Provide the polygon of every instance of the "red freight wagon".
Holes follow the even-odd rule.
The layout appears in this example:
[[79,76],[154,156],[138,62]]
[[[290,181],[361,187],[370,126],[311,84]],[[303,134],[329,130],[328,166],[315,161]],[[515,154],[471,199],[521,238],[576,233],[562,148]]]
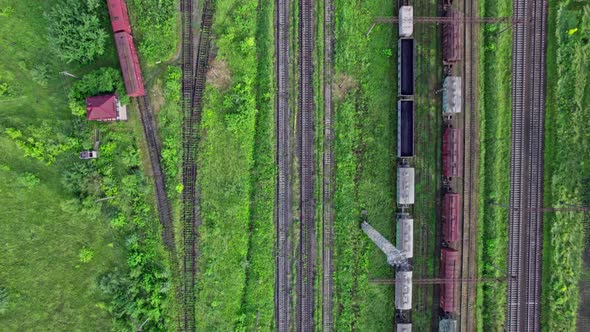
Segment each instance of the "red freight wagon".
[[107,0],[108,9],[110,15],[113,32],[119,32],[123,31],[131,33],[131,29],[129,21],[128,13],[126,4],[124,0]]
[[462,133],[460,129],[448,128],[443,132],[442,149],[442,168],[443,176],[450,177],[458,177],[462,176]]
[[462,60],[462,54],[463,50],[462,48],[461,27],[462,15],[457,9],[453,9],[447,11],[445,16],[452,19],[452,21],[444,23],[442,27],[442,34],[443,62],[446,64],[451,64]]
[[456,280],[458,277],[459,259],[459,255],[456,250],[448,248],[441,248],[441,271],[440,276],[443,281],[440,288],[440,306],[444,312],[450,312],[448,313],[456,312],[457,308],[456,297]]
[[459,240],[459,235],[460,203],[460,195],[456,193],[447,193],[443,196],[442,209],[442,230],[443,240],[447,242],[455,242]]
[[126,88],[127,94],[132,97],[136,97],[145,95],[144,87],[141,70],[133,41],[133,39],[129,33],[125,32],[118,32],[114,34],[121,68]]

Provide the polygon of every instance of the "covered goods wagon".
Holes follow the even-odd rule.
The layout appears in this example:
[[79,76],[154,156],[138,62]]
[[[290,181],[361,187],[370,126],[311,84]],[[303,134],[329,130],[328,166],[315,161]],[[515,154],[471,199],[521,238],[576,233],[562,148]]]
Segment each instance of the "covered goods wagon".
[[130,97],[136,97],[145,95],[144,87],[141,70],[134,44],[132,36],[128,33],[123,31],[115,33],[115,40],[119,58],[122,73],[127,93]]
[[463,159],[462,150],[463,145],[462,138],[462,133],[460,129],[452,128],[446,128],[443,133],[442,146],[442,168],[443,176],[448,177],[462,177],[462,172]]
[[452,64],[462,60],[462,53],[461,24],[463,18],[461,12],[455,9],[452,9],[445,12],[447,13],[444,15],[452,20],[449,22],[445,22],[442,26],[442,43],[443,63]]
[[440,276],[442,280],[440,288],[440,306],[443,311],[449,313],[456,312],[457,308],[456,295],[456,280],[459,274],[458,268],[459,270],[460,259],[459,254],[456,250],[448,248],[441,248],[441,271]]
[[456,193],[445,193],[443,197],[442,208],[442,230],[443,240],[448,243],[455,242],[459,240],[460,230],[460,224],[459,224],[461,208],[461,204],[460,195]]
[[131,29],[129,21],[128,13],[126,4],[124,0],[107,0],[107,4],[111,22],[113,32],[119,32],[124,31],[131,34]]

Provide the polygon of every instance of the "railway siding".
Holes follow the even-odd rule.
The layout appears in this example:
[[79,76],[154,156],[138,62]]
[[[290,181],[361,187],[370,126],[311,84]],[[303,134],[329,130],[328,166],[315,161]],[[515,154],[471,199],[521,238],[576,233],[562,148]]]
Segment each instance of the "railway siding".
[[509,235],[510,241],[509,247],[508,270],[510,277],[508,281],[507,331],[540,331],[540,325],[542,216],[543,190],[543,158],[545,95],[545,60],[547,13],[547,2],[543,0],[514,0],[513,5],[514,18],[525,19],[527,23],[514,26],[513,41],[513,90],[511,184],[509,221],[510,225]]

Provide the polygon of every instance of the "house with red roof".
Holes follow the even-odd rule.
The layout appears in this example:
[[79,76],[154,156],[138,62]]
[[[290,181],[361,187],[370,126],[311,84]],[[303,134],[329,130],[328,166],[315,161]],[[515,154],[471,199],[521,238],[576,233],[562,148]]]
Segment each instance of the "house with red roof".
[[120,104],[119,97],[115,94],[109,94],[107,95],[103,95],[88,97],[86,100],[87,120],[92,121],[112,121],[127,120],[127,113],[126,106]]

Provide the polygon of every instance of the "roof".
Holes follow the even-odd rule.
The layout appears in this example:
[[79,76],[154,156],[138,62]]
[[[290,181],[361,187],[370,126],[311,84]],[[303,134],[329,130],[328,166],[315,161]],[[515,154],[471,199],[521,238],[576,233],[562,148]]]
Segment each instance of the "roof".
[[109,94],[107,95],[102,95],[90,97],[86,98],[87,120],[101,120],[103,121],[108,120],[116,120],[117,116],[117,96],[113,94]]

